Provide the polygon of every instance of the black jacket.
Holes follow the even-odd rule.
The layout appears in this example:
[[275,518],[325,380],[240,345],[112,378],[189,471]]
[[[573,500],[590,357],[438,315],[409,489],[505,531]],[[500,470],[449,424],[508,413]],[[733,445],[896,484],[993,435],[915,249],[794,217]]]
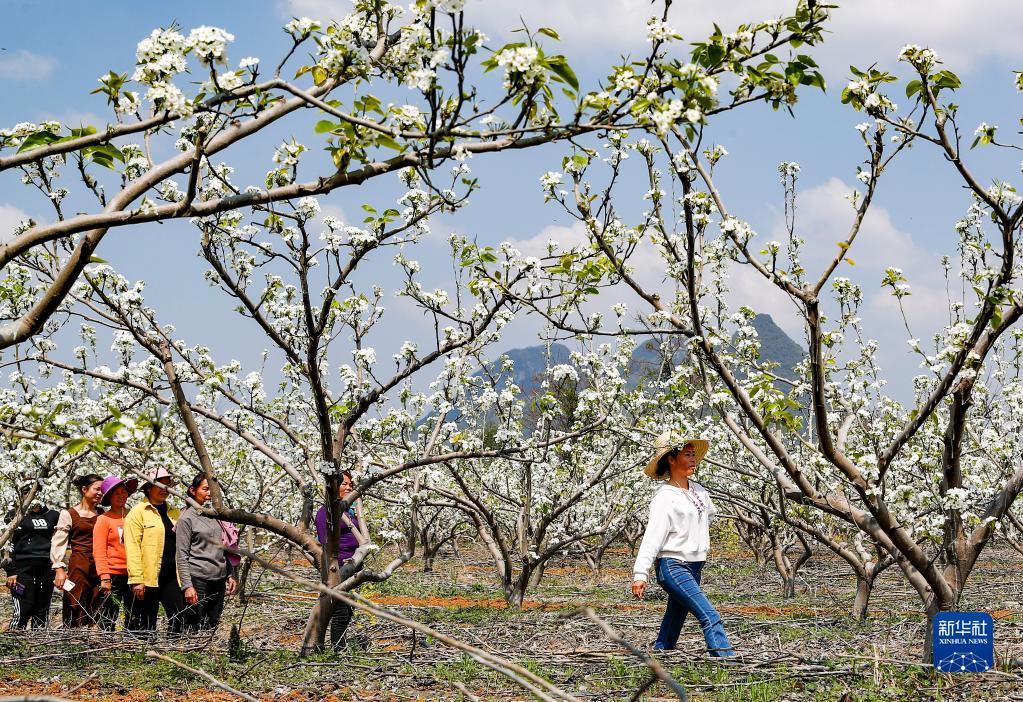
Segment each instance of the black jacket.
[[[8,575],[18,574],[25,566],[50,563],[50,548],[52,539],[59,517],[59,512],[41,505],[36,505],[25,514],[15,530],[12,538],[13,550],[13,558],[4,560],[3,567]],[[14,517],[14,511],[8,513],[8,520]]]

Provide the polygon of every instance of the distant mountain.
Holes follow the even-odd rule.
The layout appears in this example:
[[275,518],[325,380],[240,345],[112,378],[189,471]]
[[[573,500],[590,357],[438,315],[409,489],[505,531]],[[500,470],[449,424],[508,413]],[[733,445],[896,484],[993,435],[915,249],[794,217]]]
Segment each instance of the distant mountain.
[[806,355],[806,351],[783,331],[768,314],[759,314],[752,320],[752,325],[757,331],[761,344],[761,355],[762,359],[779,363],[781,365],[774,371],[778,375],[793,381],[796,377],[795,367]]
[[[510,350],[505,352],[502,356],[506,356],[515,364],[510,378],[527,396],[535,393],[538,388],[548,363],[546,348],[543,344]],[[555,343],[550,346],[550,362],[553,365],[570,363],[570,350],[562,344]],[[492,363],[492,369],[496,370],[498,362]],[[483,371],[479,371],[474,375],[481,375]],[[506,378],[505,374],[502,379]]]
[[[790,379],[796,378],[795,366],[805,357],[805,351],[780,328],[768,314],[758,314],[752,322],[761,340],[761,360],[778,362],[780,366],[774,371],[780,376]],[[667,362],[658,340],[652,339],[638,345],[634,351],[629,366],[629,387],[634,388],[642,381],[652,379],[671,371],[671,367],[685,359],[686,353],[683,337],[673,337],[669,343],[680,348],[671,354],[671,363]],[[529,397],[537,393],[547,364],[545,345],[535,345],[511,350],[504,353],[515,363],[511,378],[522,391],[525,397]],[[554,344],[550,346],[551,362],[557,364],[570,363],[570,350],[562,344]]]

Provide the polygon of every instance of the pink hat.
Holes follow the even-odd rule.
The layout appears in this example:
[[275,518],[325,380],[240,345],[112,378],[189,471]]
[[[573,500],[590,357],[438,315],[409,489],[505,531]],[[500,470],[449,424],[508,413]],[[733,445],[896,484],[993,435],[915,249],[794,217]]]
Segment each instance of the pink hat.
[[164,484],[174,486],[175,482],[174,478],[165,467],[159,467],[149,472],[146,476],[146,482],[150,484],[156,484],[156,482],[162,478],[166,478],[170,479],[170,482]]
[[118,476],[110,475],[103,479],[101,486],[101,494],[100,505],[109,506],[109,498],[112,492],[118,487],[122,485],[126,487],[129,496],[136,492],[138,485],[138,480],[134,478],[127,480]]

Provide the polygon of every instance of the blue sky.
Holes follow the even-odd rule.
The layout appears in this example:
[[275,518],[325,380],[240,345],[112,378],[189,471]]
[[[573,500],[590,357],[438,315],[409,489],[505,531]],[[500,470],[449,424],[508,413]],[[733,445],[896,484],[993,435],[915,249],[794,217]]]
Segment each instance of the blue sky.
[[[711,125],[709,140],[725,145],[731,155],[720,165],[719,184],[734,214],[751,222],[763,241],[779,237],[781,194],[776,168],[781,160],[801,163],[800,233],[809,241],[811,271],[831,252],[850,215],[842,196],[852,188],[864,149],[853,127],[863,116],[838,103],[851,64],[897,70],[895,58],[902,44],[913,43],[934,47],[966,84],[958,98],[963,132],[970,137],[980,121],[1001,125],[1006,135],[1019,121],[1021,97],[1012,86],[1012,69],[1023,69],[1023,47],[1014,31],[1023,25],[1023,3],[989,0],[977,2],[861,0],[837,11],[828,41],[816,52],[830,86],[826,94],[805,93],[793,117],[760,106],[722,117]],[[0,38],[0,125],[53,118],[102,126],[110,118],[101,96],[89,95],[99,76],[112,69],[131,72],[136,44],[154,28],[176,21],[186,30],[204,24],[224,27],[237,38],[228,51],[232,63],[252,55],[274,64],[288,44],[280,26],[295,14],[325,19],[349,8],[347,0],[276,0],[261,2],[83,3],[7,0]],[[887,173],[846,275],[863,283],[866,295],[863,314],[868,333],[881,341],[881,358],[896,396],[905,399],[916,364],[905,343],[906,335],[887,295],[876,286],[885,265],[903,267],[915,293],[908,301],[916,337],[926,339],[946,316],[943,282],[934,267],[941,253],[955,253],[952,227],[970,201],[935,150],[919,144]],[[196,233],[184,224],[156,224],[111,232],[99,252],[129,278],[147,280],[147,301],[190,342],[212,346],[223,361],[236,357],[250,368],[256,365],[265,342],[250,323],[230,313],[231,302],[202,282]],[[552,25],[563,35],[560,50],[569,57],[585,85],[592,85],[622,53],[642,53],[645,20],[653,11],[644,0],[468,0],[467,19],[485,30],[497,46],[522,19],[530,26]],[[490,243],[514,238],[527,248],[552,236],[571,237],[570,222],[553,207],[544,205],[537,180],[544,171],[557,168],[564,150],[557,146],[528,152],[473,159],[471,164],[483,187],[466,211],[435,223],[433,240],[415,255],[426,263],[442,262],[443,242],[450,230],[473,234]],[[671,23],[688,40],[698,40],[715,18],[727,32],[739,22],[776,17],[790,4],[779,0],[719,3],[689,0],[675,3]],[[260,182],[276,142],[293,135],[316,150],[320,143],[309,127],[317,118],[311,113],[226,159],[237,167],[237,183]],[[19,183],[15,173],[0,174],[0,237],[25,215],[47,219],[46,203]],[[790,305],[755,280],[738,274],[733,280],[734,300],[772,314],[798,340],[798,326]],[[322,198],[326,210],[354,219],[361,201],[385,204],[399,192],[394,181]],[[1021,162],[1017,154],[978,150],[967,156],[982,183],[998,178],[1019,183]],[[394,301],[376,347],[381,358],[393,353],[412,320],[406,308]],[[364,280],[392,282],[395,274],[386,255]],[[534,327],[527,323],[503,342],[503,348],[530,344]],[[427,266],[427,287],[446,283],[446,266]],[[623,212],[634,215],[643,208],[640,201],[623,205]],[[397,93],[387,99],[411,100]]]

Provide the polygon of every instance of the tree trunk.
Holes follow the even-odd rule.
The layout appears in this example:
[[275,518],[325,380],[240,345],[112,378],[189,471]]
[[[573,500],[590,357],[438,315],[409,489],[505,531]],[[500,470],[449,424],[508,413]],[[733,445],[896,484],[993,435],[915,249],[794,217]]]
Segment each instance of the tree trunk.
[[937,598],[933,598],[927,605],[925,609],[926,615],[926,623],[924,645],[923,662],[933,664],[933,643],[934,621],[935,616],[942,611],[937,602]]
[[435,559],[438,552],[442,545],[442,543],[435,544],[431,548],[424,540],[423,559],[423,573],[432,573],[434,568]]
[[528,579],[527,587],[530,589],[537,587],[540,583],[545,572],[546,562],[547,561],[537,564],[532,570]]
[[[251,571],[252,561],[252,557],[245,557],[240,568],[237,586],[240,604],[246,605],[248,596],[246,591],[247,581]],[[255,547],[252,529],[246,528],[244,535],[247,549],[249,553],[254,553]]]
[[[339,495],[340,475],[331,475],[326,477],[326,542],[323,546],[320,567],[320,583],[332,589],[341,582],[339,568],[337,560],[341,533],[341,501]],[[327,595],[321,593],[308,618],[300,653],[303,657],[324,649],[329,622],[334,609],[334,599]]]
[[526,584],[526,579],[522,575],[505,584],[504,591],[504,597],[507,604],[510,608],[521,609],[525,600]]
[[777,539],[772,539],[772,547],[771,552],[776,571],[777,571],[782,581],[781,594],[784,599],[791,599],[795,597],[795,574],[788,559],[785,554],[785,549]]
[[303,658],[323,650],[330,619],[333,612],[334,599],[322,593],[313,608],[307,621],[300,654]]
[[873,588],[875,575],[864,576],[857,573],[857,585],[856,594],[851,614],[852,619],[859,621],[866,621],[869,601]]

